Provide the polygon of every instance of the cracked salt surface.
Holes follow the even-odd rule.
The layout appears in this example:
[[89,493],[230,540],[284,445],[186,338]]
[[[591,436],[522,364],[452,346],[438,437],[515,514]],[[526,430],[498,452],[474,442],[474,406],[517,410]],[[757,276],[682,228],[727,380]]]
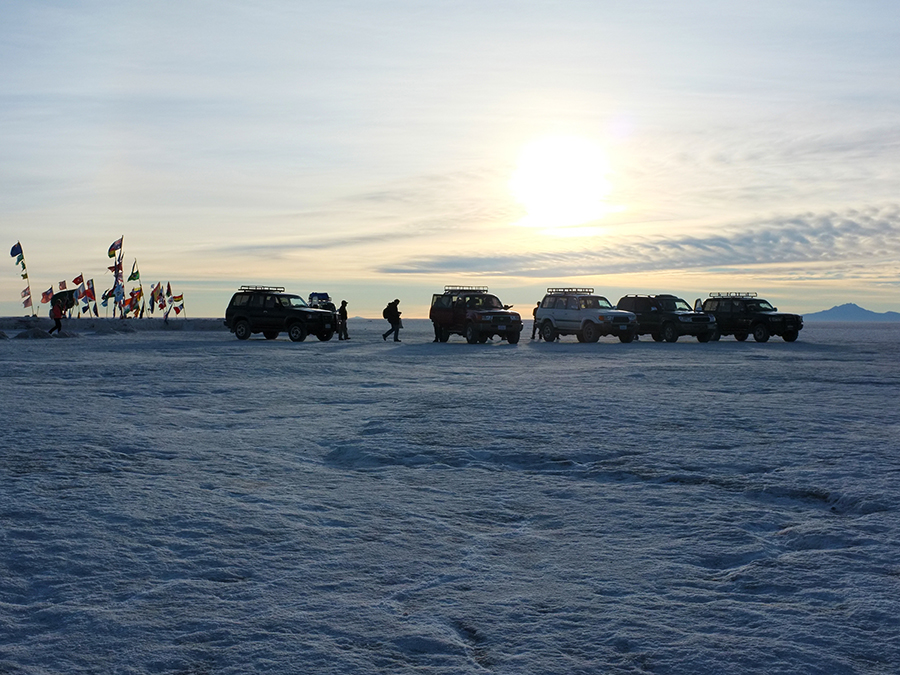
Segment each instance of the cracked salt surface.
[[896,673],[900,657],[900,470],[900,327],[824,323],[807,326],[796,343],[602,342],[598,343],[432,344],[429,323],[410,320],[399,344],[381,342],[382,321],[351,321],[352,342],[238,341],[223,331],[83,333],[80,340],[0,341],[0,389],[5,419],[0,451],[0,672],[7,673],[707,673]]

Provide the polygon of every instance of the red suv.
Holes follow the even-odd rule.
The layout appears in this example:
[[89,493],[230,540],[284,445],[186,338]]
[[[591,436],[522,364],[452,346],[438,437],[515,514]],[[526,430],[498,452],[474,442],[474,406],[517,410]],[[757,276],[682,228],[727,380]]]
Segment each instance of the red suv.
[[435,338],[441,342],[446,342],[451,334],[458,334],[464,336],[469,344],[483,343],[495,336],[505,339],[511,344],[518,343],[523,325],[519,314],[510,310],[511,306],[502,304],[496,296],[489,293],[487,287],[467,287],[445,286],[444,293],[433,295],[429,317],[434,326]]

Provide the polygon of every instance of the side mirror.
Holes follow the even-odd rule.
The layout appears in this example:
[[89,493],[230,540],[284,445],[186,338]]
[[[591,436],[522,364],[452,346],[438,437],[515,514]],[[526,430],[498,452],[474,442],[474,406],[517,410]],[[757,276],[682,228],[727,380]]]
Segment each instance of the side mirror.
[[512,308],[514,306],[512,305],[503,305],[504,310],[508,310]]

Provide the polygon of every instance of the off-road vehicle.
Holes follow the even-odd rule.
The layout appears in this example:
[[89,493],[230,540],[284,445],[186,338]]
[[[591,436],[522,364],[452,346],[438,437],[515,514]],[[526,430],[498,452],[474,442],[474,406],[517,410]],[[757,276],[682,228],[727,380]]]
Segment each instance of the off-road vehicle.
[[594,288],[549,288],[535,314],[542,337],[545,341],[552,342],[560,335],[575,335],[579,342],[596,342],[601,336],[612,335],[618,337],[621,342],[631,342],[636,335],[637,323],[635,314],[629,311],[617,310],[604,296],[594,295]]
[[699,342],[707,342],[714,336],[716,323],[712,314],[693,310],[685,300],[669,294],[645,295],[630,294],[623,297],[617,303],[617,309],[630,311],[636,314],[638,323],[637,332],[642,335],[650,333],[654,341],[676,342],[681,335],[695,336]]
[[757,342],[766,342],[771,335],[779,335],[788,343],[796,340],[803,325],[803,316],[779,312],[767,301],[757,297],[755,292],[730,292],[728,293],[712,293],[702,304],[702,311],[712,314],[716,317],[717,332],[713,339],[718,339],[720,335],[733,335],[737,341],[744,341],[751,333]]
[[505,305],[494,295],[489,293],[487,287],[445,286],[443,294],[433,294],[429,317],[433,324],[436,338],[441,342],[446,342],[452,334],[463,335],[470,344],[483,343],[495,336],[505,339],[511,344],[518,344],[523,324],[518,313],[510,311],[511,305]]
[[275,340],[281,332],[287,332],[292,341],[303,341],[310,333],[322,341],[329,341],[334,334],[337,324],[335,313],[329,310],[312,308],[298,295],[284,293],[284,287],[249,286],[244,285],[234,294],[226,309],[225,324],[240,340],[245,340],[255,333],[262,333],[266,339]]

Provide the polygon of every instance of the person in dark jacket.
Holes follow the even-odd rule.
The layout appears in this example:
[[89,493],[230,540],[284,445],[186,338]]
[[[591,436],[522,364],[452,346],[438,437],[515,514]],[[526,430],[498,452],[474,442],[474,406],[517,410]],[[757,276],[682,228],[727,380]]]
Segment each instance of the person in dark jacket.
[[347,328],[348,313],[347,310],[347,301],[343,300],[338,311],[338,330],[339,340],[350,340],[348,333]]
[[396,299],[392,302],[388,303],[388,304],[383,311],[383,317],[391,324],[391,329],[382,335],[384,341],[393,333],[395,341],[399,342],[399,331],[402,326],[400,317],[401,313],[398,308],[399,303],[399,299]]
[[541,303],[539,300],[533,310],[533,319],[532,334],[531,339],[534,340],[537,333],[538,339],[541,339],[538,323],[537,316],[537,310],[541,307]]

